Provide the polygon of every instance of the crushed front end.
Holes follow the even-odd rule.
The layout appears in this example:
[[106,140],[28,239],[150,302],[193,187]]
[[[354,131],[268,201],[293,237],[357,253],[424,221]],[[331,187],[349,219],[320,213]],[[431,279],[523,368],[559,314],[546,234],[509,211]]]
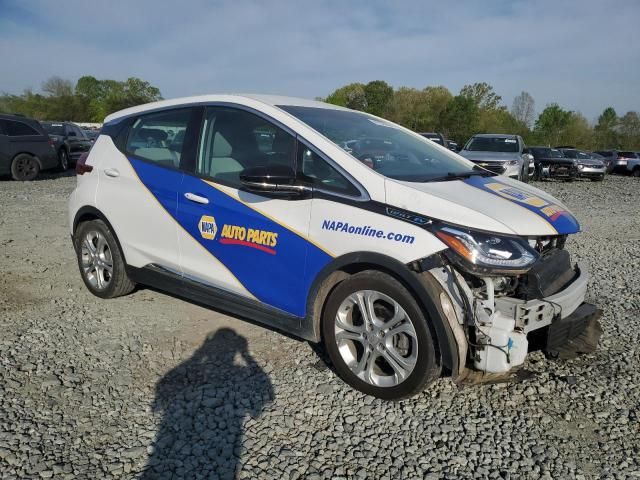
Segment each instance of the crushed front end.
[[451,372],[455,378],[468,377],[470,370],[487,374],[507,374],[523,364],[528,352],[541,349],[550,358],[565,358],[594,351],[602,332],[598,320],[602,313],[597,307],[585,302],[585,298],[589,276],[585,266],[571,263],[569,252],[564,247],[567,235],[534,238],[506,237],[456,228],[442,227],[434,233],[450,247],[440,255],[438,262],[424,263],[422,270],[435,278],[447,295],[441,296],[442,310],[450,313],[447,320],[456,340],[459,355],[464,352],[464,360],[460,359],[458,372]]

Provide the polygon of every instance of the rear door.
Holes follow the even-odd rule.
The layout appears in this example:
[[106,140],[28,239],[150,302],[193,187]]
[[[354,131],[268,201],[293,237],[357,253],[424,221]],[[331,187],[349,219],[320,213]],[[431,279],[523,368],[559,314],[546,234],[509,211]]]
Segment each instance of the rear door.
[[158,266],[176,273],[180,272],[177,234],[178,226],[176,222],[178,192],[181,187],[184,169],[192,167],[194,156],[193,142],[184,141],[178,144],[171,141],[167,132],[182,132],[181,136],[188,138],[189,132],[197,128],[198,108],[176,108],[141,115],[128,121],[129,125],[122,139],[121,152],[115,151],[111,154],[104,154],[99,165],[99,184],[97,196],[97,206],[105,215],[115,229],[124,250],[127,263],[133,267]]

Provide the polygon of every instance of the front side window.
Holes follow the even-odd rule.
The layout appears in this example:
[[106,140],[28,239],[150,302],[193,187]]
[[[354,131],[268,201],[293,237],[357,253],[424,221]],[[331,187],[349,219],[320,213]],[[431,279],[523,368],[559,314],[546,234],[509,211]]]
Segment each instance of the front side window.
[[261,166],[283,165],[293,167],[293,160],[295,149],[295,138],[285,131],[259,116],[243,110],[224,107],[211,107],[206,109],[201,138],[197,166],[197,173],[236,187],[241,186],[240,175],[244,169]]
[[473,164],[452,152],[440,148],[431,141],[418,135],[407,132],[401,127],[391,122],[377,118],[361,112],[327,108],[292,106],[287,105],[278,107],[297,118],[342,148],[348,153],[368,166],[385,176],[400,180],[418,182],[428,181],[447,176],[467,174],[474,168]]
[[565,157],[567,158],[576,159],[578,155],[576,150],[564,150],[563,152]]
[[183,150],[183,140],[191,115],[191,109],[186,108],[159,112],[141,116],[135,120],[128,135],[126,147],[126,151],[139,158],[153,162],[163,166],[179,168]]
[[303,180],[312,184],[315,188],[338,193],[350,196],[357,196],[361,193],[347,178],[315,152],[300,142],[298,161],[299,168],[302,174]]
[[511,153],[519,152],[518,140],[514,138],[494,137],[473,137],[465,147],[465,150],[472,151],[504,152]]
[[34,136],[41,135],[35,129],[28,125],[22,122],[8,120],[5,124],[5,128],[7,136]]

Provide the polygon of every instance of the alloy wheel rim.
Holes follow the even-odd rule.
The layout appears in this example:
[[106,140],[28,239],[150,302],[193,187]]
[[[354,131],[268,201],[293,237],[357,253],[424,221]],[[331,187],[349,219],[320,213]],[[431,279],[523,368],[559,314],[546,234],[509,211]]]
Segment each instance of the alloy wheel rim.
[[90,231],[85,236],[81,245],[81,264],[85,278],[95,289],[101,291],[107,289],[111,282],[113,273],[113,263],[112,254],[106,239],[102,233],[97,231]]
[[370,385],[378,387],[393,387],[405,381],[413,371],[417,362],[418,344],[415,328],[409,316],[399,304],[389,296],[374,290],[361,290],[351,294],[340,304],[335,319],[335,339],[340,355],[353,374]]
[[17,159],[16,170],[21,178],[27,178],[35,172],[35,163],[32,159],[26,158]]
[[61,165],[64,170],[66,170],[68,167],[68,157],[66,152],[64,151],[62,151],[61,156]]

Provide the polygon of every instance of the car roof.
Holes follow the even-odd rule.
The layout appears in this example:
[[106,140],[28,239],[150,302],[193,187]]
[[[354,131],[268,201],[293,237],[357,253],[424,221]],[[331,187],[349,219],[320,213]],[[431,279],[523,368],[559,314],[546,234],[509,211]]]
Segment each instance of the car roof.
[[148,111],[159,110],[167,107],[208,103],[217,102],[224,102],[244,104],[252,100],[271,106],[277,107],[282,106],[291,106],[308,107],[341,110],[350,110],[345,108],[323,102],[301,98],[276,95],[250,94],[208,94],[210,95],[191,96],[159,101],[133,107],[116,112],[109,115],[104,119],[104,124],[114,120]]
[[472,136],[475,137],[481,137],[500,138],[515,138],[519,136],[515,134],[499,134],[485,133],[483,134],[476,134]]

